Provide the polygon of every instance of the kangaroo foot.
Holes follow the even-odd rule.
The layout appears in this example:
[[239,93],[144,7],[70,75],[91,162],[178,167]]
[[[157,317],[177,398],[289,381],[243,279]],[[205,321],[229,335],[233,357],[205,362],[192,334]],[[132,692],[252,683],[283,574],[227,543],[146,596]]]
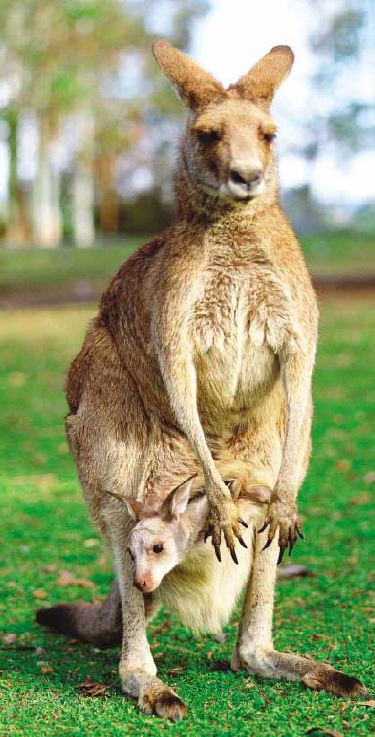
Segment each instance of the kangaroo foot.
[[120,664],[120,674],[123,692],[132,697],[138,698],[138,704],[142,712],[148,715],[154,715],[174,721],[180,721],[186,716],[186,706],[173,690],[161,681],[156,675],[156,668],[145,662],[144,664],[129,668],[129,665]]
[[367,697],[367,691],[358,679],[335,669],[329,665],[288,653],[281,653],[275,650],[252,646],[249,650],[245,648],[236,646],[232,659],[231,666],[234,671],[243,669],[250,673],[258,675],[277,679],[300,680],[305,687],[315,690],[323,690],[331,692],[338,696]]
[[182,720],[186,714],[186,706],[182,700],[177,696],[173,690],[157,679],[154,680],[158,680],[158,684],[154,684],[143,692],[139,700],[139,704],[142,711],[146,714],[150,715],[154,714],[160,717],[166,718],[174,722]]

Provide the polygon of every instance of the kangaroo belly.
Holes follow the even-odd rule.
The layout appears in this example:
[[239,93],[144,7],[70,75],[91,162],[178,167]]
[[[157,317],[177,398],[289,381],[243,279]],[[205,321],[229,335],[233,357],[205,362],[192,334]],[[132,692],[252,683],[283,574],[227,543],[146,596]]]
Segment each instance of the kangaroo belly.
[[[235,423],[246,414],[250,414],[262,401],[271,389],[278,377],[279,369],[277,361],[271,351],[265,346],[257,346],[248,338],[242,345],[231,345],[232,350],[224,351],[214,346],[206,353],[200,356],[197,360],[198,392],[198,403],[201,416],[215,422],[215,427],[221,416],[229,425]],[[233,344],[237,342],[233,339]]]
[[283,343],[289,320],[284,308],[285,298],[272,308],[267,304],[258,302],[256,293],[251,291],[251,284],[246,282],[233,283],[223,294],[223,285],[217,285],[217,294],[208,293],[196,308],[192,326],[195,345],[195,360],[197,373],[198,401],[201,417],[214,422],[216,426],[221,417],[225,416],[229,424],[238,421],[238,414],[249,412],[261,403],[279,377],[278,351]]

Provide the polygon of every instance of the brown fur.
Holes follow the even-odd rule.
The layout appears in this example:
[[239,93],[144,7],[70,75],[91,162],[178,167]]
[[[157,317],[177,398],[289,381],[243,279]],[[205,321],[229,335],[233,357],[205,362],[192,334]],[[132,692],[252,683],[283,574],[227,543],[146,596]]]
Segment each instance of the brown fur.
[[[294,547],[298,529],[296,496],[306,471],[310,449],[311,383],[317,336],[317,305],[300,247],[279,202],[276,154],[272,140],[276,127],[268,111],[274,91],[290,71],[294,55],[288,47],[275,47],[242,79],[227,90],[190,59],[163,41],[153,47],[158,63],[191,110],[182,141],[176,179],[177,219],[174,225],[137,251],[117,272],[103,296],[99,312],[88,330],[82,350],[73,362],[68,375],[67,394],[70,411],[66,422],[67,434],[86,499],[113,552],[122,601],[123,645],[120,669],[124,692],[137,697],[143,709],[173,716],[158,678],[146,637],[143,595],[132,586],[132,565],[126,550],[132,523],[112,494],[129,496],[152,507],[163,501],[177,482],[201,471],[209,505],[208,526],[218,558],[223,536],[232,553],[241,530],[237,508],[218,469],[222,460],[242,461],[250,483],[273,488],[266,533],[254,538],[254,558],[232,666],[278,677],[306,678],[306,674],[315,672],[312,660],[302,674],[299,657],[277,654],[272,647],[271,626],[276,561],[287,546]],[[202,581],[194,571],[214,582],[220,564],[209,556],[203,544],[194,551],[194,564],[174,571],[172,583],[165,582],[166,602],[179,595],[178,608]],[[232,578],[246,572],[251,560],[241,557],[242,563],[229,570],[227,561],[221,564]],[[206,583],[205,597],[215,596]]]

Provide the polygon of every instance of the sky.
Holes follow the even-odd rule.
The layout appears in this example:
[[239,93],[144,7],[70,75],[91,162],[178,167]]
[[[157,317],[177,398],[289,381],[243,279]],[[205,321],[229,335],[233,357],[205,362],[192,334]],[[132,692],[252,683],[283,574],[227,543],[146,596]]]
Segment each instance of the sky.
[[[321,101],[311,97],[310,75],[314,72],[315,61],[308,44],[308,35],[313,27],[318,27],[319,19],[306,0],[212,0],[210,13],[196,25],[192,47],[192,54],[197,61],[226,84],[234,81],[247,71],[255,62],[275,45],[286,44],[291,46],[295,54],[295,63],[290,76],[277,93],[272,113],[279,128],[280,172],[283,187],[299,186],[309,180],[316,195],[320,200],[353,204],[375,198],[375,151],[365,151],[338,163],[328,151],[313,165],[289,151],[293,142],[303,143],[303,121],[306,115],[317,109]],[[374,35],[375,13],[371,14],[372,30],[368,27],[368,41],[374,45],[367,54],[372,66],[361,70],[361,78],[348,80],[348,94],[350,99],[351,85],[364,99],[375,98],[373,71],[375,40]],[[331,9],[340,4],[342,0],[330,0]],[[360,0],[370,8],[373,1]]]

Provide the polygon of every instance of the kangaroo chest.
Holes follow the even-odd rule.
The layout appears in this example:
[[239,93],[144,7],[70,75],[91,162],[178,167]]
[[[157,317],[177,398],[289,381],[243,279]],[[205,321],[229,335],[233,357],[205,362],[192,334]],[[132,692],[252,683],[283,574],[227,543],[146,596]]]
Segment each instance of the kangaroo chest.
[[278,354],[292,333],[292,310],[289,295],[277,275],[270,270],[256,264],[250,269],[227,269],[213,268],[208,271],[202,297],[196,302],[192,322],[192,330],[195,349],[198,384],[198,401],[204,412],[205,405],[223,410],[243,411],[260,401],[274,383],[279,374]]

